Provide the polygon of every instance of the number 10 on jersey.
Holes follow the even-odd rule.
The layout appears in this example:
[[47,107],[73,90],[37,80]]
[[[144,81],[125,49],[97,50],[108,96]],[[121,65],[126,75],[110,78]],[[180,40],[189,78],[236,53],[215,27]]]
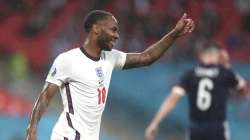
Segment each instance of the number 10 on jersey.
[[98,93],[98,104],[104,104],[106,99],[106,91],[105,87],[101,87],[103,88],[99,88],[97,89]]

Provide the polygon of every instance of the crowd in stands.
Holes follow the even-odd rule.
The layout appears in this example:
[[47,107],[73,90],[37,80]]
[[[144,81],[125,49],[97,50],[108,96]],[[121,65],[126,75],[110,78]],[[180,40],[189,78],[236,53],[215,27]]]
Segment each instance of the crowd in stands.
[[[17,81],[18,85],[22,85],[25,80],[33,74],[44,78],[48,69],[56,55],[64,51],[73,47],[84,39],[85,34],[83,31],[83,18],[86,13],[93,9],[102,9],[112,12],[118,19],[120,31],[120,38],[116,48],[127,52],[134,51],[138,52],[145,49],[145,47],[156,41],[172,28],[184,12],[194,19],[196,26],[195,32],[189,37],[179,40],[171,50],[168,56],[168,60],[192,59],[197,48],[203,45],[208,41],[215,41],[230,52],[233,60],[238,61],[250,62],[250,1],[244,0],[42,0],[6,0],[0,2],[0,60],[1,74],[0,82],[3,86],[10,79]],[[11,84],[16,82],[10,81]]]
[[249,49],[250,17],[250,2],[243,0],[204,0],[202,1],[192,0],[129,0],[125,1],[121,0],[106,0],[100,1],[96,0],[92,1],[84,0],[47,0],[43,1],[33,0],[13,0],[9,1],[2,1],[0,6],[1,11],[0,26],[1,31],[0,36],[0,42],[1,52],[6,52],[11,54],[16,51],[23,50],[28,58],[30,64],[35,70],[39,70],[48,64],[51,56],[55,55],[64,50],[71,47],[75,43],[85,37],[80,34],[83,30],[82,25],[84,15],[91,9],[103,9],[112,12],[118,18],[120,27],[121,38],[117,48],[127,51],[139,51],[145,49],[145,47],[157,40],[173,27],[177,19],[185,12],[194,19],[197,27],[193,36],[177,43],[177,53],[183,53],[192,52],[195,47],[200,45],[209,40],[216,40],[221,46],[226,48],[233,53],[235,59],[249,59],[249,55],[244,52]]

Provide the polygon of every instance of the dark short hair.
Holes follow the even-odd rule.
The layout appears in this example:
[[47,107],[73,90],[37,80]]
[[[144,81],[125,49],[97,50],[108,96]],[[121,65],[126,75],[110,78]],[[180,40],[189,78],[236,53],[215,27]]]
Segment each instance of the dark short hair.
[[108,16],[114,16],[109,12],[101,10],[94,10],[90,12],[86,15],[86,16],[84,20],[84,28],[86,32],[89,32],[91,29],[93,25],[94,23],[95,25],[98,21],[106,19]]

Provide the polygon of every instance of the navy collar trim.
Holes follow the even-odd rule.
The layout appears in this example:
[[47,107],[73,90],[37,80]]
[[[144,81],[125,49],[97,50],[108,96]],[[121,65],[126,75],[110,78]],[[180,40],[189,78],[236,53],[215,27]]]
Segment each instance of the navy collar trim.
[[80,47],[81,52],[90,59],[94,61],[99,61],[100,59],[100,57],[94,57],[87,53],[85,49],[83,48],[85,47]]

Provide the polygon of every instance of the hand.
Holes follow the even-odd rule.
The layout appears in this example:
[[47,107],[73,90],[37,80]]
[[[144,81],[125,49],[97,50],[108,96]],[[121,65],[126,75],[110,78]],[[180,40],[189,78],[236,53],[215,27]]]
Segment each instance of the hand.
[[192,32],[194,30],[195,26],[195,25],[192,19],[188,18],[187,19],[187,15],[185,12],[183,15],[177,23],[174,29],[175,35],[177,37],[179,37],[187,34]]
[[158,129],[158,125],[154,123],[152,123],[146,128],[145,133],[145,139],[148,140],[155,140]]
[[34,128],[30,128],[30,126],[27,130],[26,140],[37,140],[36,133],[36,129]]
[[222,49],[220,52],[220,57],[219,61],[220,59],[220,64],[224,66],[225,68],[229,69],[231,67],[229,54],[228,53],[226,50]]

